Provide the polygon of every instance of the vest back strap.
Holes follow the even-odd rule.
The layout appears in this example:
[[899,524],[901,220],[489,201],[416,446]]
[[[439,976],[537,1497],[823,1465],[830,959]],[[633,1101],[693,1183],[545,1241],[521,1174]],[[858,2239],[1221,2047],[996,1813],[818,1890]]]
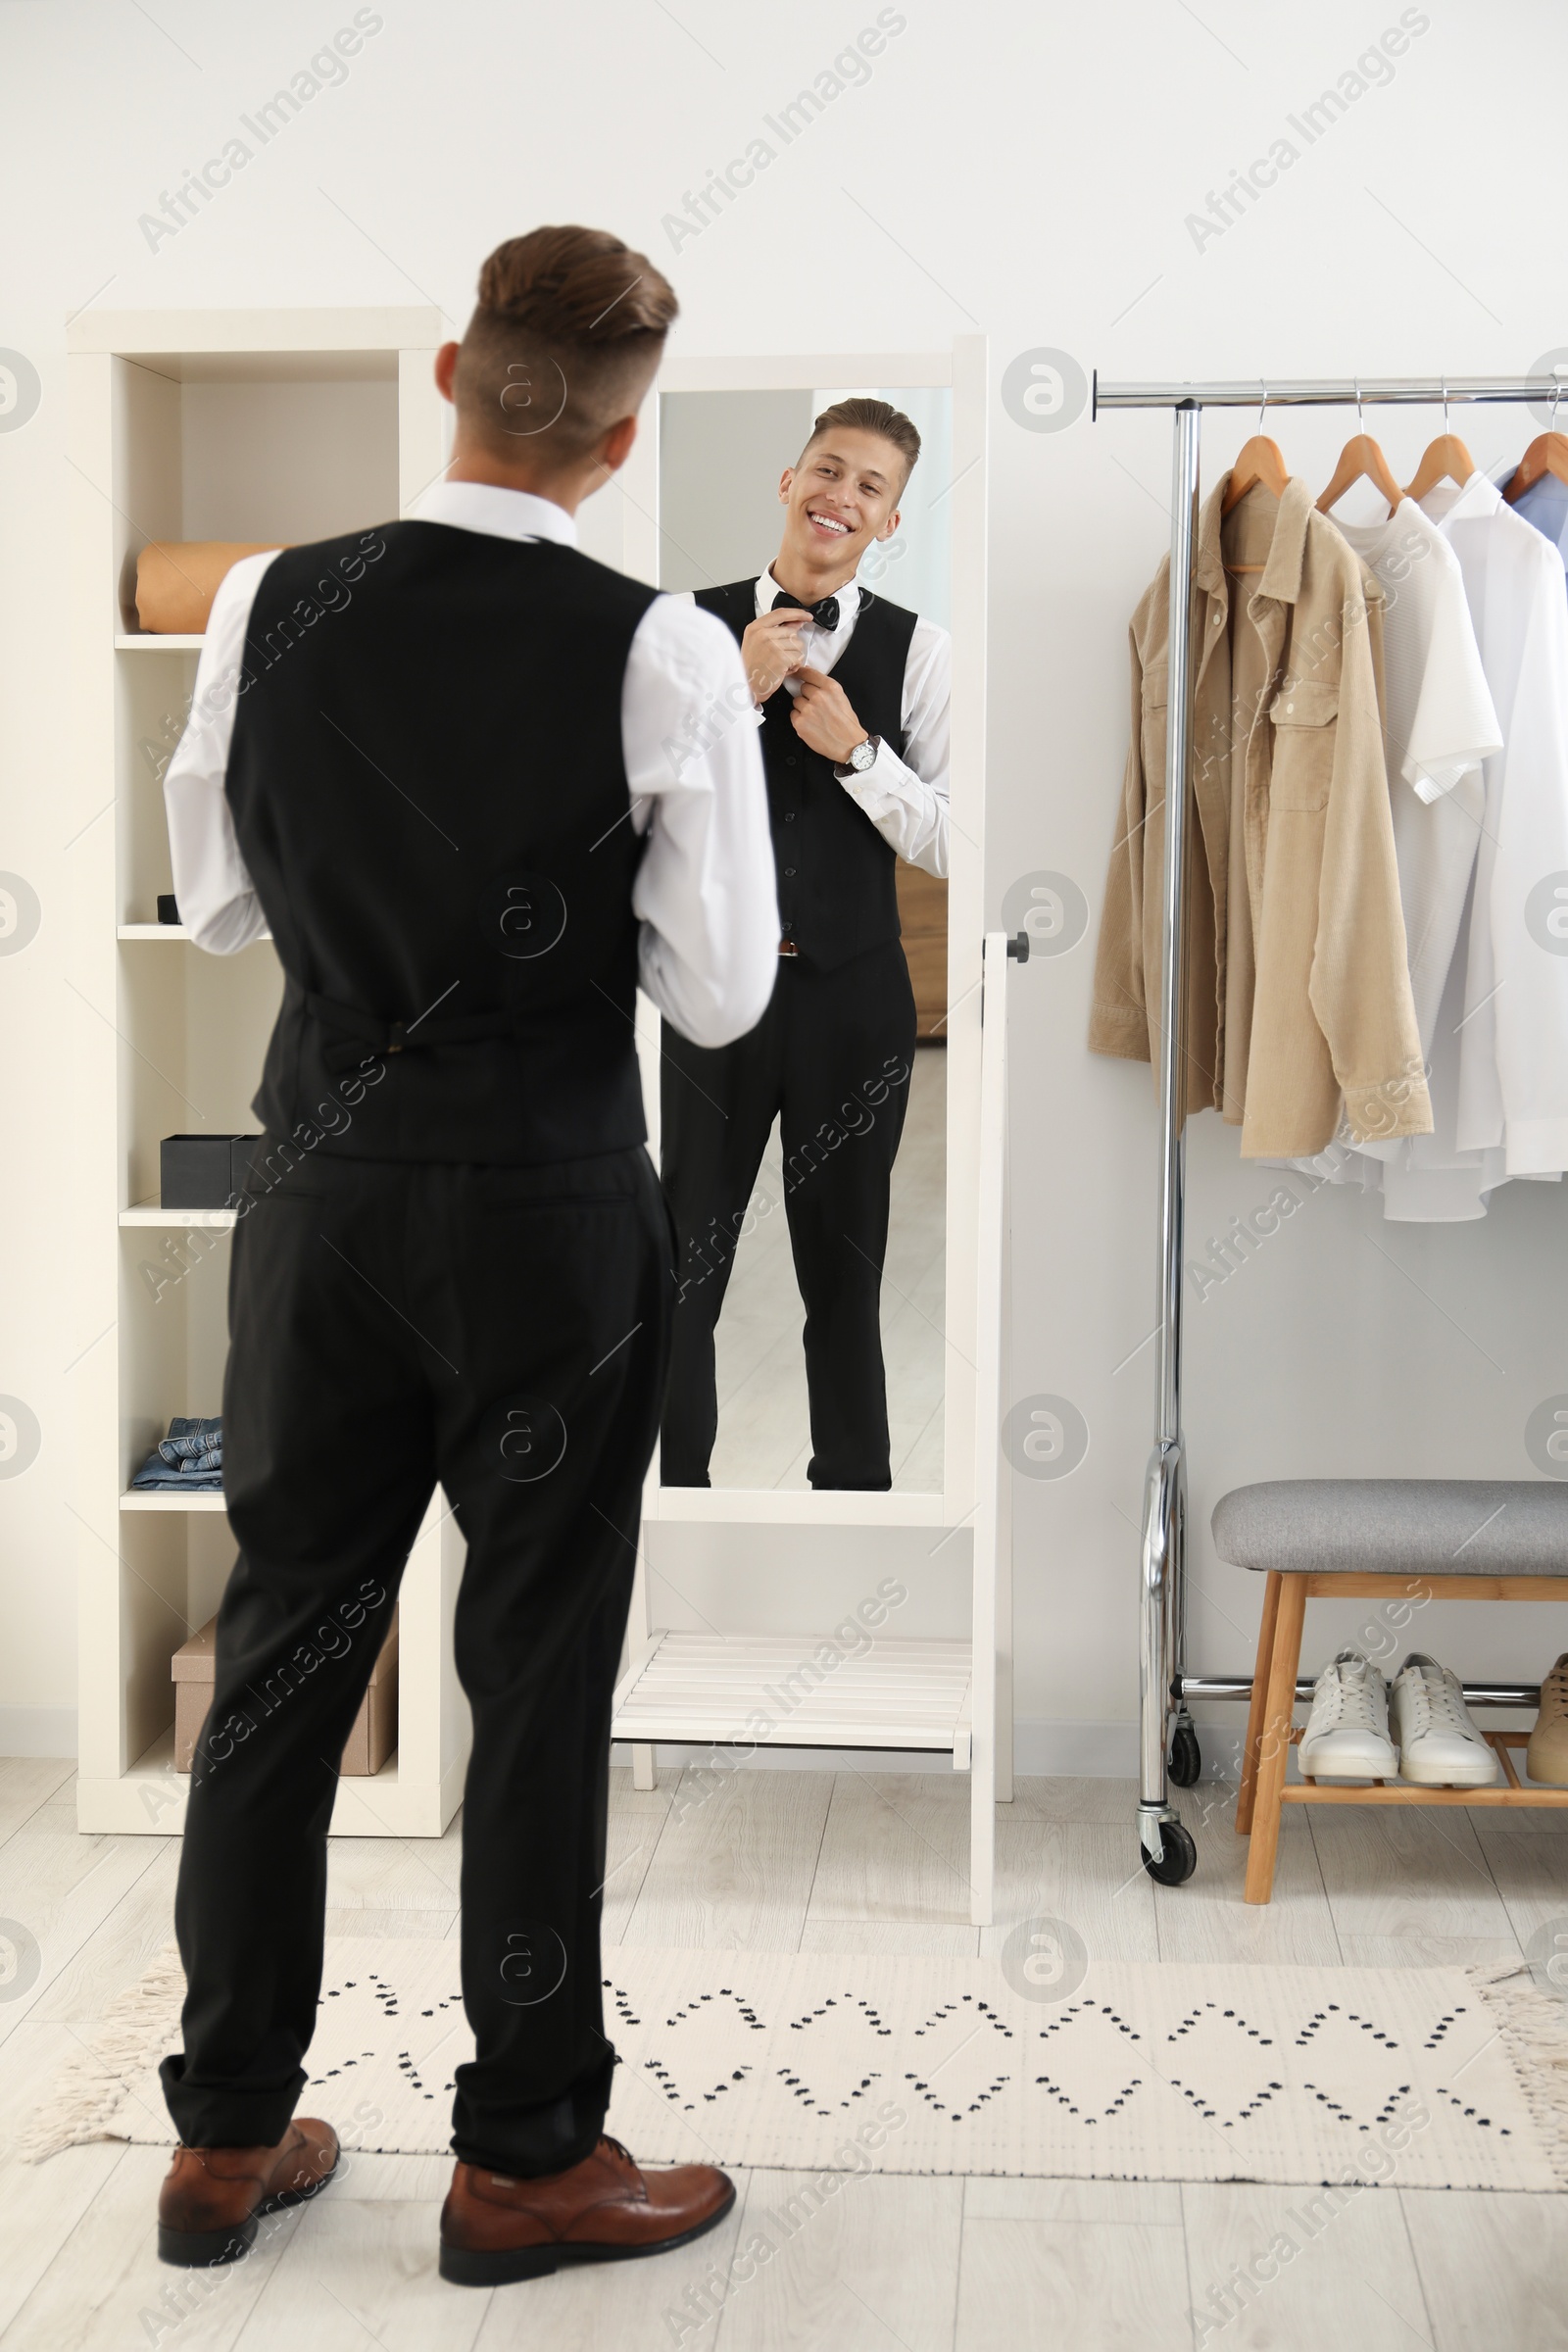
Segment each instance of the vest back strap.
[[324,1057],[328,1067],[336,1071],[375,1055],[388,1056],[424,1047],[473,1042],[515,1035],[515,1017],[500,1012],[463,1016],[418,1016],[411,1023],[379,1017],[308,991],[303,993],[304,1009],[326,1029],[340,1033],[341,1042],[328,1044]]

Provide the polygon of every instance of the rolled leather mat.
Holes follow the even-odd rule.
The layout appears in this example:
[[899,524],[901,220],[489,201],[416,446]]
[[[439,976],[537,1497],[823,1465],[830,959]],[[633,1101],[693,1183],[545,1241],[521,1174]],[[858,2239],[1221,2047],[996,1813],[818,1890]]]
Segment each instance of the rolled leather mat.
[[151,542],[141,551],[137,562],[136,608],[141,628],[150,634],[204,633],[218,586],[234,564],[250,554],[269,551],[279,543],[210,542],[176,543]]

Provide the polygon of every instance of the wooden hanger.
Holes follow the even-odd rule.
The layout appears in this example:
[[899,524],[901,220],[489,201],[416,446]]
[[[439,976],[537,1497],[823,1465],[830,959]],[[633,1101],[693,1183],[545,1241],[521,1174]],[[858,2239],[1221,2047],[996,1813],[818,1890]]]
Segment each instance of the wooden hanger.
[[1379,444],[1363,430],[1348,439],[1342,452],[1332,479],[1317,503],[1317,512],[1327,514],[1356,480],[1366,478],[1389,503],[1392,510],[1398,506],[1402,493],[1394,477]]
[[1474,461],[1464,443],[1448,431],[1447,398],[1445,384],[1444,393],[1445,431],[1429,445],[1421,460],[1415,476],[1402,495],[1418,501],[1445,479],[1452,479],[1461,489],[1476,470]]
[[1222,517],[1228,514],[1252,488],[1261,484],[1277,497],[1283,496],[1289,477],[1283,455],[1273,438],[1257,434],[1249,439],[1238,454],[1232,470],[1231,481],[1221,507]]
[[1530,444],[1502,493],[1507,503],[1512,503],[1544,474],[1549,473],[1568,484],[1568,435],[1554,430],[1540,435]]
[[1561,388],[1561,383],[1554,385],[1549,416],[1549,429],[1536,437],[1528,447],[1513,474],[1502,490],[1503,499],[1511,504],[1547,472],[1568,485],[1568,436],[1555,429],[1557,404]]
[[1445,433],[1430,444],[1421,461],[1415,476],[1402,495],[1417,502],[1444,479],[1450,478],[1462,488],[1476,470],[1475,464],[1464,443],[1452,434]]
[[[1266,406],[1266,385],[1263,384],[1257,430],[1242,447],[1233,466],[1230,483],[1221,505],[1221,517],[1227,516],[1254,486],[1263,486],[1277,498],[1283,496],[1289,480],[1288,468],[1277,443],[1261,431]],[[1226,570],[1236,574],[1261,572],[1264,566],[1260,564],[1225,564]]]

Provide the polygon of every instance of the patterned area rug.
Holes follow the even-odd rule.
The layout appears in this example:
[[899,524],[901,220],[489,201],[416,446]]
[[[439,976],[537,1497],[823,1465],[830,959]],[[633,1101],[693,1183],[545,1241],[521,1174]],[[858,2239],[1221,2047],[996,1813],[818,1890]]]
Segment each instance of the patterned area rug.
[[[610,2126],[643,2159],[803,2170],[1550,2189],[1568,2187],[1568,2012],[1519,1970],[1387,1970],[1108,1963],[1093,1967],[1068,1998],[1036,1999],[1013,1988],[996,1962],[616,1948],[606,1953],[606,2015],[620,2057]],[[418,2153],[446,2150],[454,2068],[470,2054],[454,1940],[332,1939],[304,2109],[329,2118],[350,2149]],[[95,2137],[172,2141],[155,2069],[175,2042],[182,1983],[172,1951],[108,2012],[92,2055],[74,2062],[29,2129],[33,2156]]]

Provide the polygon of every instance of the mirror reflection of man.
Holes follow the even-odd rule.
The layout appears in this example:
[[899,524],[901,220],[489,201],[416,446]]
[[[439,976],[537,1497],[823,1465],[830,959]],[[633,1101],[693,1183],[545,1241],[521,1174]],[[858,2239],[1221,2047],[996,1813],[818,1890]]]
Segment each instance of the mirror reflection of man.
[[677,1224],[682,1278],[662,1432],[662,1478],[666,1485],[708,1486],[716,1427],[714,1331],[771,1124],[780,1119],[785,1208],[802,1300],[814,1489],[887,1490],[892,1472],[879,1307],[892,1172],[906,1112],[917,1032],[914,1000],[901,939],[895,873],[900,857],[939,878],[949,870],[949,634],[872,590],[865,556],[899,529],[899,505],[921,446],[913,422],[885,401],[854,397],[827,407],[778,491],[785,522],[778,556],[761,575],[695,594],[738,638],[759,716],[782,921],[776,988],[761,1022],[732,1046],[703,1050],[665,1028],[662,1099],[663,1179]]

